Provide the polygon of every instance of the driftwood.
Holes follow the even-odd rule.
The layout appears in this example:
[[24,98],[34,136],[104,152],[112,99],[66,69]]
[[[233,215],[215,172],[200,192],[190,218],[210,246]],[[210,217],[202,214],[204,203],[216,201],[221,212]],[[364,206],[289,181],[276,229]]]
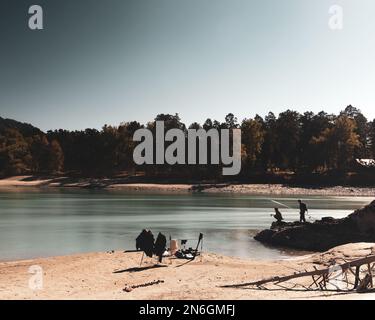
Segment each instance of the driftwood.
[[164,280],[156,280],[154,281],[142,284],[134,285],[125,287],[123,290],[123,291],[127,292],[131,292],[133,289],[147,287],[160,284],[160,283],[164,283]]
[[[261,289],[266,289],[263,285],[272,284],[280,286],[280,284],[296,279],[307,277],[312,277],[313,282],[308,286],[299,285],[308,290],[313,290],[314,287],[319,290],[328,290],[329,285],[330,286],[334,287],[333,291],[349,291],[356,290],[359,292],[364,292],[373,287],[373,270],[375,266],[375,255],[371,255],[363,258],[354,260],[337,265],[332,265],[331,267],[323,269],[317,269],[310,271],[304,271],[285,276],[277,276],[252,282],[230,285],[222,286],[228,288],[238,288],[242,287],[255,286]],[[366,267],[365,276],[362,280],[360,276],[361,269],[364,265]],[[350,281],[354,275],[354,282]],[[349,289],[349,285],[353,285],[352,289]],[[347,288],[343,290],[343,284]],[[293,288],[297,285],[295,284]]]

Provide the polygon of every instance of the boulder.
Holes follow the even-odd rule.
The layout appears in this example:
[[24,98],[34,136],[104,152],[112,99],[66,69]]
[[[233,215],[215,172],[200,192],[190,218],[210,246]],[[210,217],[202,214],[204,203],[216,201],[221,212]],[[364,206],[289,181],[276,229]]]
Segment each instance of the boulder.
[[326,217],[313,223],[302,223],[298,222],[288,223],[280,223],[274,222],[269,229],[261,231],[253,238],[265,244],[309,251],[326,251],[334,247],[350,243],[365,242],[375,242],[375,201],[367,206],[354,212],[347,217],[342,219],[335,219],[330,217]]

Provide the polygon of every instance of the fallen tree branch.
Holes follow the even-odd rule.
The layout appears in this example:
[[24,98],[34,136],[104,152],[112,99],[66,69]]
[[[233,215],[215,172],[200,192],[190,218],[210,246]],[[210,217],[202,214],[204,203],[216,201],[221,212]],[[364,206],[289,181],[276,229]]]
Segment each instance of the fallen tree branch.
[[[306,277],[320,276],[323,278],[324,286],[325,288],[327,280],[329,274],[332,273],[332,265],[330,268],[320,269],[316,269],[313,271],[306,271],[298,273],[292,275],[282,276],[276,276],[269,278],[247,283],[228,285],[222,286],[228,288],[234,288],[250,286],[260,286],[269,283],[276,283],[278,284],[294,279]],[[375,255],[371,255],[364,258],[353,260],[334,267],[341,268],[342,272],[346,272],[348,270],[353,271],[349,268],[356,267],[355,277],[356,276],[354,289],[357,287],[360,280],[359,277],[359,271],[361,266],[370,264],[375,262]]]

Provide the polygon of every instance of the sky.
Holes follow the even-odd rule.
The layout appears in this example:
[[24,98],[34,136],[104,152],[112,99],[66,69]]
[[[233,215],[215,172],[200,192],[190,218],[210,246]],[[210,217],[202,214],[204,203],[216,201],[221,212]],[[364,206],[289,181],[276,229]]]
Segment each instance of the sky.
[[[70,130],[90,128],[101,128],[104,124],[117,125],[122,122],[135,120],[144,123],[152,121],[158,113],[178,113],[186,125],[196,121],[202,123],[208,118],[223,121],[226,114],[233,113],[241,120],[259,114],[263,116],[272,110],[275,114],[287,110],[337,113],[350,104],[359,108],[371,121],[375,116],[375,1],[371,0],[128,0],[66,0],[62,1],[44,0],[0,0],[0,116],[30,123],[44,130],[64,128]],[[28,9],[33,3],[43,7],[44,30],[30,30],[28,26]],[[339,4],[343,9],[343,30],[332,30],[329,26],[329,7]]]

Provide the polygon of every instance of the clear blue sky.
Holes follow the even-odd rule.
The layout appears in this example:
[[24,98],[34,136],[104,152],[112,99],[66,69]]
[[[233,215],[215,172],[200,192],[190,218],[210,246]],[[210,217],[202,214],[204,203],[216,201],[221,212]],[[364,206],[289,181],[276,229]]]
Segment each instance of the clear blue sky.
[[[0,7],[0,116],[31,123],[44,130],[60,128],[72,129],[99,128],[105,124],[117,125],[123,121],[137,120],[143,123],[151,120],[159,113],[179,113],[183,121],[188,124],[194,121],[202,122],[208,117],[221,120],[231,111],[241,120],[259,114],[263,116],[269,111],[277,113],[288,108],[302,112],[307,110],[337,113],[349,104],[357,106],[371,121],[375,116],[375,0],[125,0],[90,1],[86,0],[46,1],[2,0]],[[43,6],[45,17],[45,31],[30,31],[27,27],[27,6],[38,3]],[[344,30],[336,32],[328,28],[329,6],[339,3],[344,9]]]

